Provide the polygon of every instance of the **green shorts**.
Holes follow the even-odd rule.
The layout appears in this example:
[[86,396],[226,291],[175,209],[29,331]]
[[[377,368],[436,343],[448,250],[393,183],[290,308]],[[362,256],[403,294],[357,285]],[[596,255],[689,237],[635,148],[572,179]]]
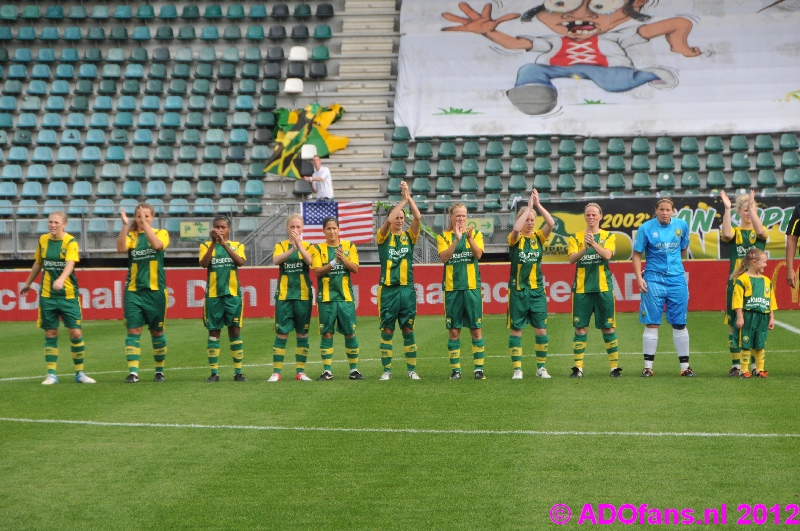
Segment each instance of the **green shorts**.
[[768,332],[769,314],[749,311],[744,311],[744,327],[738,332],[739,344],[742,349],[749,350],[760,350],[765,348]]
[[160,331],[164,329],[166,314],[168,295],[167,290],[160,291],[156,290],[132,291],[126,291],[124,297],[124,322],[127,329],[133,329],[142,327],[147,324],[149,330]]
[[401,328],[413,329],[417,311],[416,292],[413,285],[407,285],[383,286],[379,286],[378,297],[378,304],[380,320],[380,330],[387,329],[394,331],[395,327],[395,322],[399,322]]
[[37,322],[38,327],[45,330],[51,330],[59,328],[59,317],[63,322],[66,329],[81,329],[82,311],[79,298],[68,299],[62,298],[50,298],[40,297],[39,302]]
[[732,300],[734,288],[733,284],[729,281],[726,294],[726,306],[725,317],[724,322],[735,328],[735,325],[737,318],[736,310],[731,310]]
[[547,323],[547,305],[546,296],[543,288],[534,289],[526,288],[518,289],[509,289],[509,297],[507,317],[507,327],[514,330],[523,330],[528,323],[535,328],[540,329],[546,329]]
[[356,319],[355,302],[349,301],[318,302],[319,324],[320,334],[333,333],[336,331],[346,336],[355,334],[356,328]]
[[445,307],[446,329],[460,329],[465,327],[471,329],[478,329],[482,327],[482,316],[483,302],[480,289],[474,289],[470,290],[461,290],[445,292]]
[[616,328],[615,307],[615,301],[613,291],[610,290],[605,292],[579,293],[573,293],[572,307],[573,325],[576,328],[583,328],[588,327],[593,313],[595,317],[595,328],[600,329]]
[[275,325],[274,330],[276,334],[287,334],[293,331],[297,334],[304,335],[308,335],[312,309],[312,301],[310,300],[276,300]]
[[220,297],[208,298],[204,299],[204,308],[203,319],[205,327],[209,330],[219,330],[225,327],[241,327],[243,320],[243,306],[242,297],[229,295],[224,295]]

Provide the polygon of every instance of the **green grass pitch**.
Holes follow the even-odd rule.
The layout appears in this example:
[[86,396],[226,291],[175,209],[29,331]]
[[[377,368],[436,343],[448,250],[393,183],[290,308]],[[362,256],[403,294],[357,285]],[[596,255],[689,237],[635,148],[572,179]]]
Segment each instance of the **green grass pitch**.
[[[282,383],[265,382],[271,372],[272,320],[248,319],[243,329],[247,383],[233,383],[228,346],[223,335],[219,384],[206,384],[205,332],[200,321],[168,321],[167,382],[154,384],[149,339],[143,334],[141,382],[125,385],[124,331],[119,321],[85,322],[86,372],[99,382],[94,386],[73,384],[67,334],[60,333],[59,385],[44,387],[43,334],[31,323],[3,323],[3,348],[0,357],[0,528],[17,529],[539,529],[552,528],[549,511],[554,504],[568,504],[575,525],[583,504],[644,504],[659,508],[728,507],[728,527],[734,527],[738,504],[788,505],[800,502],[798,403],[800,364],[797,359],[800,312],[778,311],[777,320],[782,323],[769,336],[766,361],[769,379],[745,381],[728,377],[727,333],[720,313],[691,313],[689,321],[694,379],[680,378],[669,326],[662,326],[653,379],[641,379],[641,327],[635,314],[620,314],[618,328],[623,379],[610,379],[600,331],[590,329],[583,380],[570,379],[572,330],[569,315],[551,315],[549,322],[551,380],[536,380],[532,328],[523,334],[525,380],[512,382],[504,316],[485,316],[487,381],[474,381],[467,330],[462,335],[463,381],[450,381],[443,317],[421,317],[417,323],[420,382],[406,379],[400,336],[395,339],[394,380],[380,383],[377,319],[359,319],[360,367],[367,381],[348,381],[341,335],[335,341],[334,382],[294,381],[294,338],[290,336]],[[308,374],[315,379],[321,371],[318,334],[312,332]]]

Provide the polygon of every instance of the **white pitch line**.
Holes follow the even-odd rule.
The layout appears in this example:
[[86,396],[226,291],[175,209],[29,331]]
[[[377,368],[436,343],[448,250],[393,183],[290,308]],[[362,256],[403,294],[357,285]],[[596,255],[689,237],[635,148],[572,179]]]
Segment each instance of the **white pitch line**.
[[[11,377],[0,378],[0,383],[7,382],[43,379],[42,375]],[[178,371],[199,370],[208,369],[208,365],[200,366],[176,367],[167,367],[167,372]],[[128,374],[128,369],[109,371],[88,371],[89,376],[109,374]],[[244,363],[243,368],[256,367],[271,367],[273,363]],[[727,353],[722,351],[692,351],[691,355],[722,354]],[[548,353],[548,357],[572,357],[574,353]],[[607,352],[586,352],[585,357],[602,356],[607,356]],[[485,359],[508,359],[508,355],[486,355]],[[619,356],[641,356],[641,352],[619,352]],[[358,362],[378,362],[381,358],[360,358]],[[73,376],[73,372],[59,373],[57,377],[68,379]],[[770,350],[770,353],[793,353],[797,350]],[[800,329],[793,328],[776,321],[776,323],[786,327],[800,335]],[[321,360],[309,360],[306,365],[321,365]],[[347,359],[335,359],[333,364],[349,363]],[[153,368],[140,368],[140,372],[153,372]],[[283,366],[293,366],[295,361],[285,361]],[[426,358],[427,359],[450,359],[445,356]],[[220,364],[221,369],[231,368],[231,366]],[[533,352],[524,356],[534,356]],[[398,355],[397,359],[402,359]]]
[[775,325],[779,326],[787,330],[796,334],[800,335],[800,329],[799,329],[788,324],[777,320],[775,320]]
[[399,428],[360,428],[284,426],[228,425],[153,423],[108,422],[81,420],[12,418],[0,417],[0,422],[36,424],[55,424],[106,427],[141,428],[202,429],[211,429],[245,431],[286,431],[393,434],[432,435],[489,435],[512,436],[516,435],[533,436],[574,436],[677,437],[724,438],[800,438],[800,433],[734,433],[696,432],[627,432],[605,431],[550,431],[528,430],[459,430]]

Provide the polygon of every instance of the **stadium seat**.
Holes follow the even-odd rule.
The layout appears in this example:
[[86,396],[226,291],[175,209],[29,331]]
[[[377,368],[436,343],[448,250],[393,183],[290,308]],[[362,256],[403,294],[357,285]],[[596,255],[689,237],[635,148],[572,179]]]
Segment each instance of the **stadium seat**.
[[503,185],[499,175],[496,174],[492,175],[487,175],[484,181],[483,186],[483,191],[487,193],[498,193],[503,191]]
[[408,174],[408,170],[405,162],[401,160],[394,160],[390,162],[390,167],[388,171],[389,176],[403,177]]
[[411,192],[414,194],[429,194],[431,190],[430,180],[424,176],[415,176],[416,178],[412,181]]
[[675,182],[673,173],[669,172],[660,172],[656,179],[656,190],[671,190],[675,188]]
[[[501,140],[490,140],[487,144],[485,152],[485,157],[500,157],[504,156],[505,152],[503,144]],[[525,152],[520,154],[515,154],[515,156],[523,156],[523,157],[527,155],[527,149],[525,149]]]
[[585,156],[590,155],[598,156],[601,152],[601,148],[599,140],[595,138],[585,138],[581,149],[581,153]]
[[724,173],[720,170],[709,171],[707,178],[706,187],[710,189],[725,189],[727,185]]
[[700,170],[700,164],[699,159],[697,155],[692,153],[687,153],[682,156],[680,167],[682,171],[695,171],[695,172]]
[[733,135],[730,140],[730,151],[737,153],[745,153],[749,151],[749,141],[745,135]]
[[584,174],[581,187],[583,192],[590,191],[599,191],[601,188],[601,184],[599,175],[595,173],[587,173],[589,174]]
[[780,150],[785,151],[796,151],[800,147],[798,141],[797,135],[794,133],[783,133],[780,139],[779,146]]
[[631,170],[635,172],[649,172],[651,169],[650,158],[646,155],[641,154],[633,156],[631,164]]
[[461,176],[474,176],[478,174],[479,170],[478,162],[474,159],[463,159],[461,165],[460,172],[459,172]]
[[467,176],[463,176],[459,184],[459,193],[463,194],[468,193],[473,194],[478,192],[479,188],[477,178],[473,175],[469,175]]
[[556,188],[560,191],[565,192],[574,192],[576,189],[576,185],[573,173],[561,173],[559,175]]
[[513,194],[514,193],[522,193],[527,192],[528,188],[528,184],[524,173],[519,174],[512,174],[509,179],[508,186],[508,191]]
[[773,169],[761,169],[758,174],[757,179],[757,186],[763,188],[770,188],[779,186]]
[[587,173],[597,173],[601,171],[601,166],[599,156],[591,155],[584,157],[582,165],[582,172]]
[[687,172],[684,172],[681,177],[680,187],[684,190],[691,190],[700,188],[701,185],[698,173],[695,171],[691,171]]
[[512,158],[509,168],[509,172],[513,175],[520,174],[526,174],[529,172],[529,168],[525,159],[520,157]]
[[652,185],[651,179],[649,174],[645,172],[637,172],[633,174],[632,183],[632,188],[635,190],[649,190]]
[[442,159],[437,163],[436,176],[449,176],[451,177],[455,175],[455,167],[453,159]]
[[610,155],[607,162],[607,169],[609,173],[624,173],[626,170],[626,165],[624,157],[621,155]]
[[534,144],[533,152],[534,156],[539,157],[549,157],[552,153],[552,146],[549,140],[542,139],[538,139]]
[[745,170],[734,170],[731,183],[733,187],[738,188],[749,190],[752,185],[752,180],[749,171]]
[[632,140],[631,145],[631,154],[636,155],[648,155],[651,150],[650,144],[648,139],[643,137],[637,137]]
[[757,154],[756,165],[756,169],[763,170],[771,170],[777,167],[772,152],[762,151]]
[[751,167],[751,163],[748,156],[747,152],[733,152],[731,160],[731,169],[735,171],[738,170],[749,170]]
[[609,156],[613,156],[624,155],[626,152],[626,147],[623,139],[619,138],[610,138],[607,145],[606,151]]
[[781,168],[785,169],[790,168],[796,168],[800,167],[800,158],[797,151],[786,151],[782,153],[781,162]]
[[426,177],[431,175],[431,170],[430,166],[429,161],[425,159],[419,160],[414,160],[414,167],[412,171],[412,175],[417,176],[426,176]]
[[657,156],[656,166],[656,170],[660,172],[670,172],[674,171],[675,167],[675,163],[672,154],[661,154]]
[[626,184],[624,177],[622,173],[612,173],[607,176],[606,183],[606,189],[611,192],[621,192],[625,190],[627,185]]
[[544,192],[546,193],[552,190],[552,184],[549,175],[543,174],[535,174],[533,182],[533,188],[540,192]]

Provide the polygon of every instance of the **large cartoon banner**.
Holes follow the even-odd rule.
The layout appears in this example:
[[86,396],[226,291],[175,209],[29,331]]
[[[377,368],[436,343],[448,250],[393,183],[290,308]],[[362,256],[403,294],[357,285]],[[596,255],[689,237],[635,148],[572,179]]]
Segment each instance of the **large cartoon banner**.
[[800,103],[800,79],[796,60],[800,54],[800,3],[796,0],[514,0],[508,1],[402,0],[401,39],[394,123],[407,126],[413,136],[540,134],[601,135],[717,134],[796,130]]
[[[729,259],[731,246],[720,239],[720,229],[724,212],[724,207],[719,197],[688,196],[673,198],[676,216],[686,221],[691,231],[689,253],[692,259],[708,260]],[[617,248],[613,261],[630,261],[635,233],[639,226],[653,216],[657,199],[651,198],[634,197],[621,199],[596,199],[603,212],[600,228],[616,233]],[[785,197],[770,197],[767,201],[757,198],[758,216],[770,235],[765,249],[771,259],[785,259],[785,231],[798,200]],[[545,262],[568,262],[567,246],[569,235],[585,229],[583,214],[584,203],[561,203],[546,206],[556,221],[556,225],[545,249]],[[740,221],[734,206],[731,218],[733,227],[738,226]]]

